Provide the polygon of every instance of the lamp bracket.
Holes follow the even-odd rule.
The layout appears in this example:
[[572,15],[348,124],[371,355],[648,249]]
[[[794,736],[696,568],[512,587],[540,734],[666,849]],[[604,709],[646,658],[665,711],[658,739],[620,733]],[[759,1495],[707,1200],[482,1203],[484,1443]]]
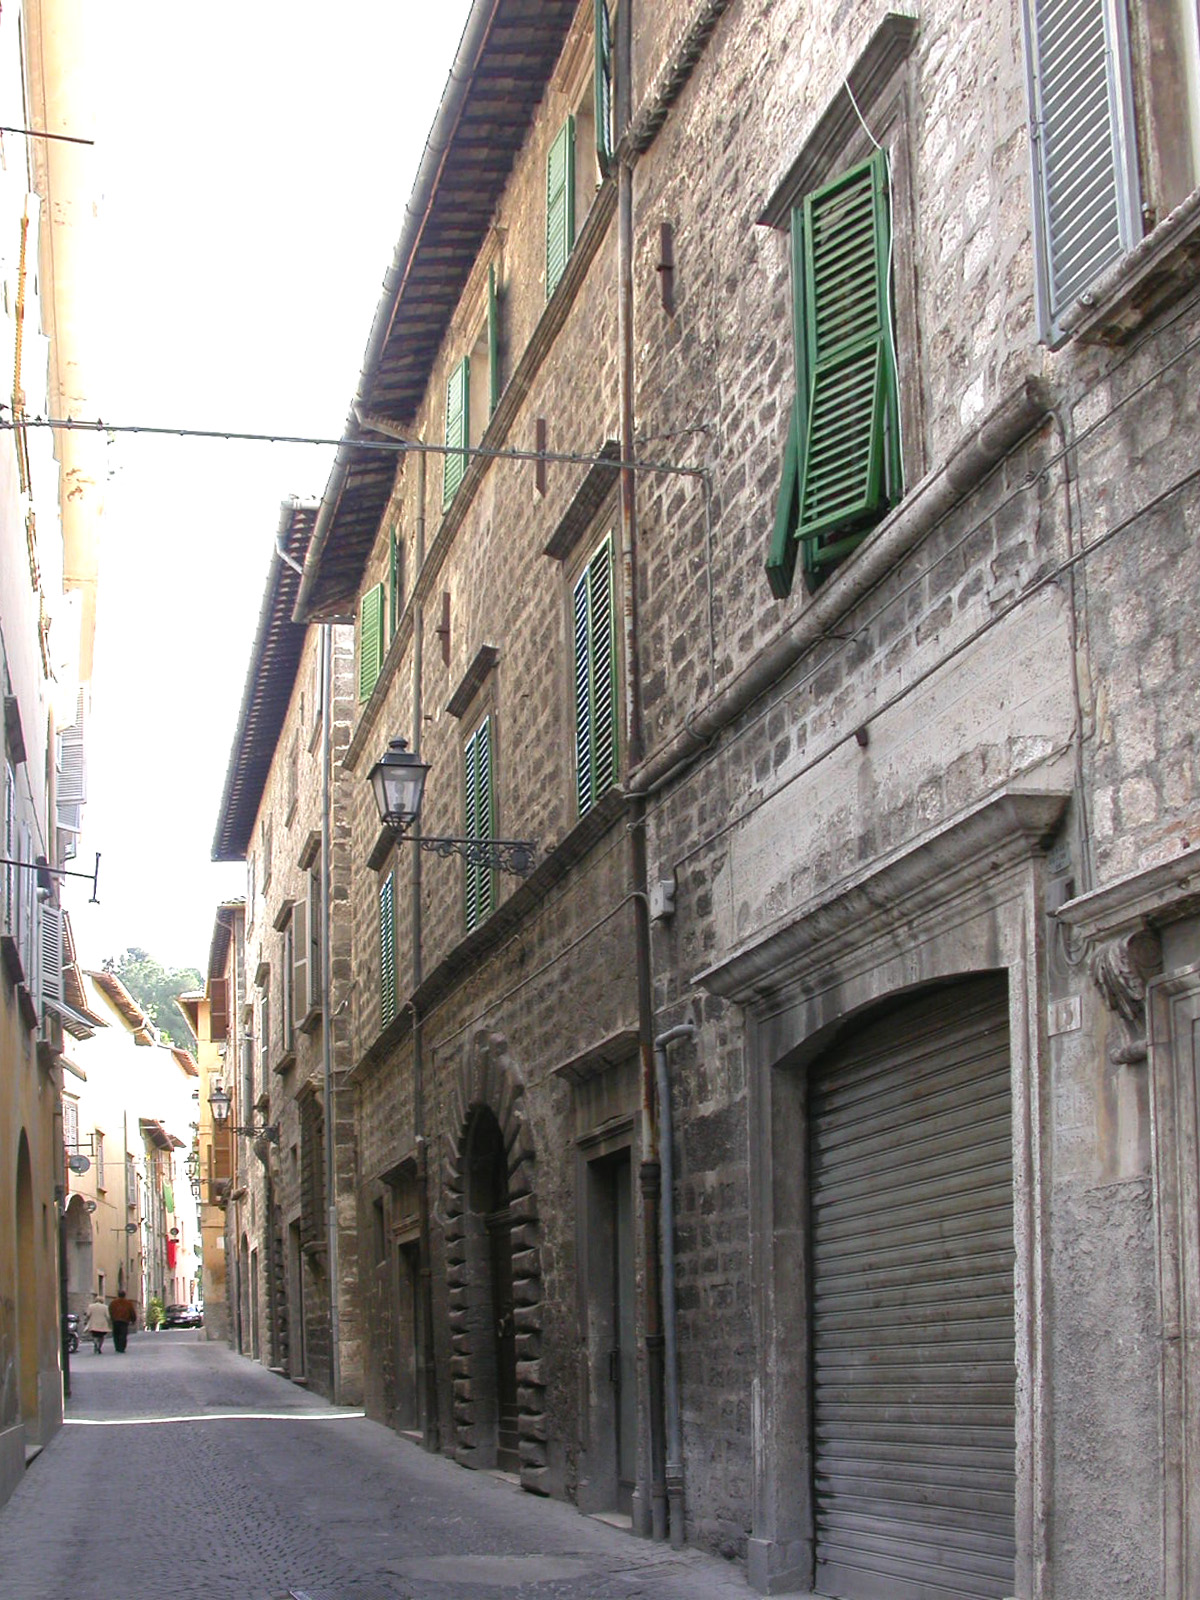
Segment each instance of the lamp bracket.
[[534,869],[537,846],[535,841],[419,836],[404,832],[397,832],[397,841],[407,841],[418,845],[421,850],[445,858],[456,854],[462,857],[468,865],[519,876],[528,876]]

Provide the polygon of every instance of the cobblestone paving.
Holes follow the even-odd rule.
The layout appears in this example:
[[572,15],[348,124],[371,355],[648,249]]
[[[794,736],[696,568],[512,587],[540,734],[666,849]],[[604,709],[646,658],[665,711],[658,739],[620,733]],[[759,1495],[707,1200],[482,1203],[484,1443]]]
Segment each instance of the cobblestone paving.
[[82,1349],[72,1362],[73,1395],[64,1427],[36,1460],[0,1516],[0,1597],[9,1600],[480,1600],[751,1600],[737,1570],[703,1555],[639,1541],[562,1505],[524,1494],[502,1479],[465,1470],[348,1411],[340,1411],[192,1331],[132,1336],[125,1357]]

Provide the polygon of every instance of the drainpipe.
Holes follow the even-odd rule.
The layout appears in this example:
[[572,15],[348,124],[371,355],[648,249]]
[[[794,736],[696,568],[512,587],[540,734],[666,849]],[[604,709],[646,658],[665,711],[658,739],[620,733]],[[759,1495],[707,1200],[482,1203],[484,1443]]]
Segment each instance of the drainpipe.
[[[419,1313],[422,1323],[421,1378],[424,1448],[431,1453],[440,1449],[433,1335],[432,1278],[428,1147],[425,1133],[423,1023],[414,1003],[412,1007],[413,1097],[413,1122],[418,1164],[417,1178],[419,1239]],[[416,993],[423,980],[422,927],[422,853],[418,845],[412,852],[411,893],[412,994]],[[419,759],[423,721],[423,615],[419,603],[413,610],[413,664],[411,749]],[[424,451],[416,452],[416,490],[417,510],[414,533],[414,587],[419,583],[425,559],[425,511],[427,458]],[[414,837],[419,837],[419,817],[410,829]]]
[[322,689],[322,807],[321,818],[322,948],[321,974],[323,1027],[322,1040],[323,1094],[327,1228],[329,1256],[331,1396],[334,1404],[340,1403],[341,1391],[339,1276],[340,1258],[338,1231],[335,1122],[336,1096],[333,1075],[333,1040],[331,935],[332,931],[331,885],[331,782],[330,775],[332,736],[332,625],[323,623],[320,630]]
[[[653,1056],[653,1009],[643,800],[634,801],[629,823],[630,871],[632,883],[641,1088],[641,1158],[639,1170],[645,1274],[644,1335],[649,1423],[649,1466],[650,1536],[659,1542],[667,1537],[667,1495],[664,1463],[663,1346],[659,1268],[659,1206],[661,1190]],[[622,156],[617,166],[619,439],[622,461],[631,462],[635,453],[634,421],[633,250],[633,172],[630,160]],[[623,647],[625,670],[624,719],[627,771],[633,771],[642,759],[636,604],[636,488],[634,471],[626,465],[620,473],[620,501]],[[618,8],[616,45],[617,127],[623,132],[628,126],[631,110],[632,36],[632,3]]]
[[670,1542],[673,1548],[681,1548],[684,1542],[683,1470],[679,1384],[674,1245],[673,1170],[673,1131],[670,1086],[667,1061],[667,1046],[679,1040],[695,1038],[696,1030],[693,1024],[681,1024],[660,1034],[654,1042],[661,1157],[661,1241],[663,1318],[665,1350],[666,1446],[665,1478],[670,1517]]

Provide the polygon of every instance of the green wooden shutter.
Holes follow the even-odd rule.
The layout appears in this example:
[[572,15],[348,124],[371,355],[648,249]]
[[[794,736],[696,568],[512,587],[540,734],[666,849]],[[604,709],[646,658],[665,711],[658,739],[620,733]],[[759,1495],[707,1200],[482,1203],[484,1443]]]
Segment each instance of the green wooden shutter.
[[602,175],[607,176],[612,168],[614,146],[612,122],[613,117],[611,20],[606,0],[594,0],[594,113],[597,158]]
[[617,778],[617,726],[616,627],[612,539],[608,538],[598,550],[576,583],[573,595],[575,666],[576,758],[577,803],[581,816]]
[[394,1020],[397,1010],[397,993],[395,959],[394,888],[394,874],[389,873],[379,890],[380,1007],[380,1028],[385,1028]]
[[770,548],[766,568],[769,585],[774,596],[779,599],[786,598],[791,592],[797,551],[796,528],[798,511],[800,402],[798,397],[792,408],[784,455],[782,475]]
[[358,700],[361,704],[369,699],[380,674],[383,652],[384,586],[380,583],[364,593],[360,607]]
[[[468,839],[494,838],[495,834],[494,807],[492,719],[487,716],[467,742],[465,749],[465,832]],[[466,925],[469,931],[482,923],[494,909],[495,874],[486,867],[468,863],[466,870]]]
[[447,389],[445,442],[449,451],[444,460],[443,510],[450,505],[466,471],[467,461],[465,450],[468,444],[469,410],[469,357],[464,357],[450,376]]
[[494,264],[489,265],[487,327],[489,394],[489,418],[495,413],[501,393],[500,374],[500,324],[499,301]]
[[799,461],[799,534],[810,581],[817,581],[855,546],[899,492],[898,413],[887,281],[890,247],[887,167],[884,152],[876,151],[870,159],[804,199],[803,211],[805,357],[809,396]]
[[569,116],[552,144],[547,161],[546,270],[546,287],[547,299],[552,295],[563,275],[574,240],[574,118]]

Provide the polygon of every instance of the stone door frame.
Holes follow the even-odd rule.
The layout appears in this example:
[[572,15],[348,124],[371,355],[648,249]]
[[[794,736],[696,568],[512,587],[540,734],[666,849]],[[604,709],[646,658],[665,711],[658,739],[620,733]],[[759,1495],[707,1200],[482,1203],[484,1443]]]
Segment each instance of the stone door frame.
[[1004,972],[1008,982],[1013,1128],[1016,1366],[1016,1593],[1023,1600],[1047,1600],[1046,1555],[1052,1492],[1048,1421],[1050,1404],[1047,1230],[1050,1113],[1045,991],[1044,845],[1062,818],[1066,794],[1011,786],[844,885],[700,976],[700,983],[746,1007],[750,1135],[751,1291],[757,1335],[752,1397],[754,1500],[747,1577],[762,1594],[802,1591],[813,1582],[811,1410],[809,1396],[807,1175],[804,1170],[805,1068],[868,1008],[971,973]]

